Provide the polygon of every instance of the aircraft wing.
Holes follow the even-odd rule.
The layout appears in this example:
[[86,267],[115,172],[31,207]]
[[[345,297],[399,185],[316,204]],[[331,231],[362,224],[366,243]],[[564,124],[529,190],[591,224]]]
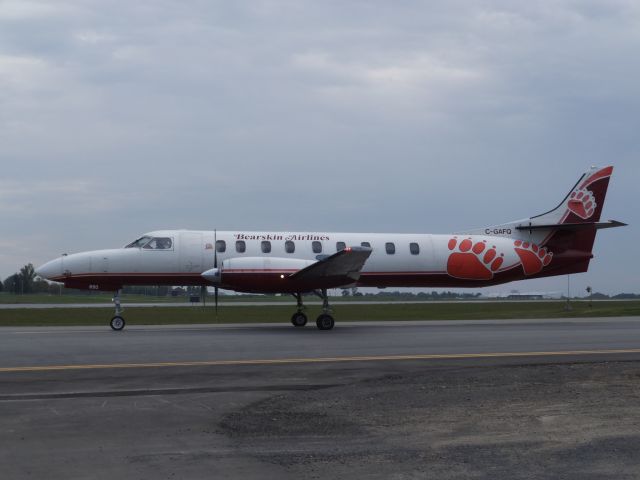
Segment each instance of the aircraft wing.
[[350,284],[358,280],[362,269],[366,261],[371,254],[373,248],[367,247],[356,246],[352,247],[348,247],[332,255],[320,259],[316,262],[292,274],[287,278],[292,281],[295,281],[306,284],[317,284],[318,287],[331,288]]

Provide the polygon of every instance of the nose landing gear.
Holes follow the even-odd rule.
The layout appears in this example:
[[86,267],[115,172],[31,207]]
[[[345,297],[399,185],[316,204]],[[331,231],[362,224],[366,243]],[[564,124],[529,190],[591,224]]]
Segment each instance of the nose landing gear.
[[121,331],[125,326],[125,321],[122,315],[123,310],[121,306],[120,297],[120,290],[117,290],[114,295],[112,300],[115,306],[115,316],[111,320],[110,324],[111,328],[115,331]]

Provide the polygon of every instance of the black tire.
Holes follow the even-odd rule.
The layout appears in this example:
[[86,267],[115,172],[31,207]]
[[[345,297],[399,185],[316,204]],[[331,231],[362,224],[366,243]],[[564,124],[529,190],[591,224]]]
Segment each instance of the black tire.
[[317,318],[316,322],[317,328],[321,330],[330,330],[334,327],[335,323],[335,322],[332,316],[327,314],[322,314]]
[[300,312],[297,312],[292,315],[291,319],[291,323],[296,327],[304,327],[307,323],[307,317],[304,313]]
[[111,320],[110,324],[111,328],[115,331],[120,331],[124,328],[126,323],[125,322],[124,318],[118,315],[115,315]]

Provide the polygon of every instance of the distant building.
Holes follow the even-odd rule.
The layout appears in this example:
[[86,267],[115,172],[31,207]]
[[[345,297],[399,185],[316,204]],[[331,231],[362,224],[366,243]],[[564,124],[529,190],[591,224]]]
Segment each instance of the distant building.
[[521,300],[558,300],[562,298],[562,292],[521,292],[514,291],[510,292],[488,293],[481,298],[494,299]]
[[506,298],[508,299],[529,300],[540,300],[545,298],[544,294],[540,293],[509,293]]

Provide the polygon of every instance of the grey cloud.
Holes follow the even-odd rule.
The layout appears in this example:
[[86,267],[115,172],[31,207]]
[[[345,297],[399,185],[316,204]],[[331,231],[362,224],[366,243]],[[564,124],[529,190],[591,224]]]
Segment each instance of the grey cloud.
[[[634,61],[640,42],[640,10],[634,2],[403,1],[399,2],[82,2],[68,1],[51,8],[49,2],[0,3],[0,159],[4,183],[35,186],[27,204],[44,206],[51,198],[58,207],[53,221],[46,208],[24,208],[24,199],[7,200],[0,210],[12,246],[24,235],[49,236],[48,246],[33,253],[36,263],[64,251],[122,244],[141,231],[164,227],[223,228],[260,228],[442,232],[518,218],[552,207],[589,164],[616,164],[606,211],[633,224],[637,215],[629,203],[637,186],[640,65]],[[640,258],[628,242],[639,232],[633,227],[601,235],[593,275],[608,279],[610,292],[627,286],[640,292],[640,280],[622,271],[630,262],[620,251],[638,263]],[[84,192],[47,191],[42,185],[74,186],[81,182],[92,187]],[[1,276],[16,269],[6,255],[0,259]]]

